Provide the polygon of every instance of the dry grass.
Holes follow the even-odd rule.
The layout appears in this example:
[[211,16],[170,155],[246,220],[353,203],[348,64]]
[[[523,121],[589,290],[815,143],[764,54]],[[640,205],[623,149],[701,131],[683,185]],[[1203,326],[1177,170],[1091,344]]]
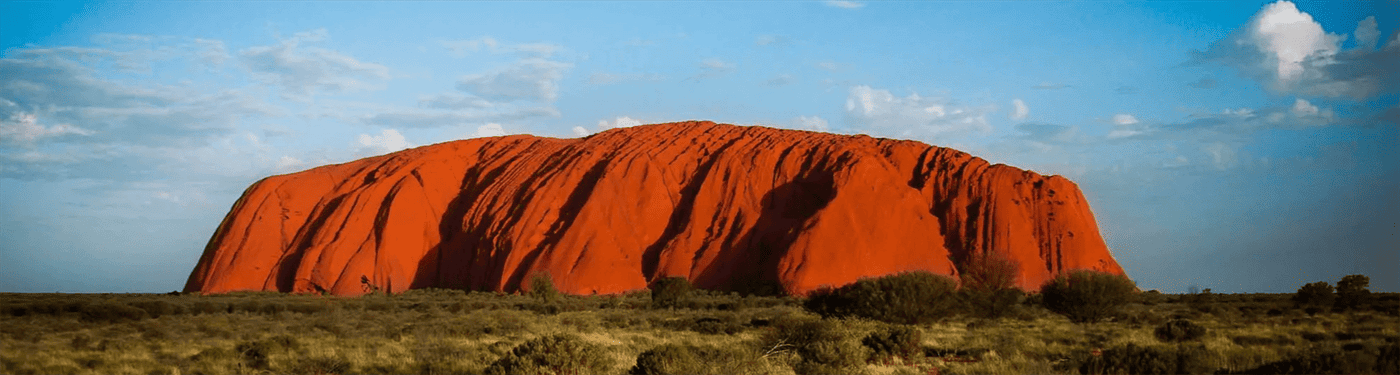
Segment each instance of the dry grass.
[[[352,299],[258,293],[217,296],[87,295],[4,295],[5,309],[0,316],[0,374],[153,374],[346,373],[477,374],[520,343],[555,333],[571,333],[604,350],[615,364],[612,374],[627,373],[641,353],[666,344],[738,350],[760,360],[736,363],[732,373],[790,374],[801,359],[791,352],[764,346],[772,323],[780,319],[820,319],[798,307],[796,300],[712,295],[688,309],[647,310],[645,295],[613,297],[569,297],[550,306],[519,296],[438,291]],[[1205,306],[1169,301],[1149,306],[1132,305],[1115,321],[1079,325],[1034,306],[1026,306],[1011,318],[988,320],[960,316],[920,326],[924,355],[876,359],[853,371],[871,374],[987,374],[1078,373],[1069,364],[1103,350],[1131,345],[1171,349],[1175,344],[1162,343],[1153,335],[1154,322],[1181,316],[1208,328],[1198,343],[1206,348],[1208,366],[1222,372],[1238,372],[1290,359],[1321,348],[1394,345],[1400,338],[1400,317],[1393,310],[1306,314],[1282,303],[1255,298],[1238,303],[1218,302]],[[109,316],[82,306],[135,305],[136,301],[169,301],[161,316]],[[845,319],[844,339],[857,341],[886,324],[867,320]],[[1281,311],[1266,315],[1261,303]]]

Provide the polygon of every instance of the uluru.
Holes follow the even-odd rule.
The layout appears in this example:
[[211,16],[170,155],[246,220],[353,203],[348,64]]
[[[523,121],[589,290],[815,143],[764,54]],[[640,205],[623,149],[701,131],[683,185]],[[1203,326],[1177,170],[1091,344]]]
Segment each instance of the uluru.
[[535,275],[548,275],[560,291],[575,294],[611,294],[646,288],[653,279],[682,276],[700,288],[751,292],[767,290],[801,295],[823,286],[840,286],[864,277],[919,270],[957,277],[959,266],[975,255],[998,254],[1019,263],[1018,286],[1032,291],[1061,271],[1085,269],[1124,274],[1104,243],[1085,196],[1071,180],[989,162],[960,151],[912,141],[702,122],[683,122],[614,129],[574,140],[518,135],[452,141],[263,179],[248,187],[219,225],[186,283],[186,292],[270,291],[359,295],[374,289],[395,292],[424,287],[517,292]]

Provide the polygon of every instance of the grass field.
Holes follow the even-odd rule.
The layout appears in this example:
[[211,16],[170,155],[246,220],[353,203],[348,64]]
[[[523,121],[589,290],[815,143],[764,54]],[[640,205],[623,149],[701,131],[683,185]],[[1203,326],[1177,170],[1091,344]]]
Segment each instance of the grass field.
[[[402,294],[348,298],[270,293],[237,293],[221,295],[77,294],[0,294],[1,374],[474,374],[508,370],[504,358],[525,358],[527,349],[515,349],[535,339],[564,334],[586,349],[569,363],[540,366],[612,374],[647,373],[645,366],[663,364],[680,373],[736,373],[996,374],[1128,372],[1275,373],[1287,372],[1394,373],[1400,366],[1400,294],[1380,294],[1373,308],[1359,311],[1308,313],[1289,302],[1290,294],[1188,295],[1144,295],[1107,321],[1078,325],[1037,305],[1032,297],[1006,317],[988,320],[959,314],[933,323],[907,326],[900,339],[917,344],[894,350],[877,338],[897,326],[863,319],[823,319],[803,309],[799,298],[761,297],[698,291],[677,308],[653,309],[648,292],[617,296],[534,298],[528,296],[447,290],[417,290]],[[1186,319],[1205,329],[1203,336],[1183,342],[1163,342],[1153,331],[1172,319]],[[637,357],[650,356],[641,367]]]

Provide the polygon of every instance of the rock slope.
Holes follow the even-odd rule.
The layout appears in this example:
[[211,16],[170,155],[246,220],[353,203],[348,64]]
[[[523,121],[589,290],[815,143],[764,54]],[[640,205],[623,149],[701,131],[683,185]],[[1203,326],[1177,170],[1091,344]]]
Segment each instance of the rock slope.
[[686,277],[699,287],[724,290],[805,293],[823,285],[840,285],[865,277],[917,269],[956,277],[959,263],[972,254],[998,252],[1020,263],[1019,285],[1032,291],[1057,272],[1085,268],[1122,274],[1100,235],[1087,201],[1072,181],[984,161],[959,151],[910,141],[686,121],[611,130],[580,139],[557,139],[521,135],[453,141],[264,179],[249,187],[216,230],[186,284],[185,291],[215,293],[250,289],[359,295],[374,287],[393,292],[425,287],[517,291],[535,274],[549,275],[560,290],[575,294],[609,294],[645,288],[651,280],[669,276]]

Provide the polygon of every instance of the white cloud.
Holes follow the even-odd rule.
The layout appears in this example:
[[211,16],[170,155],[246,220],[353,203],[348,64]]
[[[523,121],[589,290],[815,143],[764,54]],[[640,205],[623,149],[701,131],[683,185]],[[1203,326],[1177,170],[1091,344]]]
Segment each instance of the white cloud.
[[383,129],[378,137],[365,134],[358,135],[359,153],[376,155],[389,153],[413,147],[397,129]]
[[1354,32],[1357,47],[1362,49],[1371,50],[1375,49],[1379,41],[1380,33],[1378,29],[1378,25],[1374,16],[1370,16],[1358,22],[1358,25]]
[[1219,142],[1215,142],[1203,146],[1202,150],[1211,158],[1212,164],[1217,170],[1223,170],[1231,168],[1237,165],[1239,160],[1235,148],[1229,145]]
[[551,106],[528,105],[492,103],[489,108],[467,108],[451,109],[429,108],[390,108],[357,119],[368,125],[386,127],[390,126],[401,127],[428,128],[461,125],[468,123],[487,121],[509,121],[540,117],[560,117],[559,111]]
[[468,138],[494,137],[503,136],[508,134],[500,124],[496,123],[488,123],[478,127],[475,132],[469,135]]
[[1297,93],[1321,96],[1360,99],[1400,89],[1400,70],[1394,69],[1394,61],[1400,58],[1400,43],[1393,48],[1389,44],[1379,50],[1368,48],[1380,35],[1367,20],[1359,22],[1356,31],[1359,48],[1343,51],[1340,46],[1347,36],[1328,32],[1309,14],[1301,11],[1290,1],[1279,1],[1263,7],[1244,28],[1213,44],[1205,51],[1195,52],[1193,61],[1199,63],[1216,63],[1233,67],[1261,82],[1270,90],[1279,93]]
[[294,157],[284,155],[277,160],[274,166],[274,170],[279,173],[285,173],[297,171],[305,167],[306,163],[299,159]]
[[793,126],[799,129],[809,130],[823,132],[829,131],[829,126],[828,121],[818,116],[799,116],[793,120]]
[[829,61],[822,61],[824,62],[819,62],[815,64],[816,67],[825,70],[835,72],[841,67],[837,63]]
[[571,130],[576,136],[581,137],[585,137],[591,134],[587,129],[581,126],[574,126]]
[[92,131],[80,128],[67,124],[59,124],[46,127],[38,123],[37,116],[32,113],[14,112],[9,118],[0,120],[0,140],[19,145],[32,145],[37,141],[47,138],[69,135],[78,135],[82,136],[93,135]]
[[1019,99],[1014,99],[1012,103],[1013,105],[1013,110],[1011,114],[1010,113],[1010,118],[1014,120],[1023,120],[1027,118],[1029,113],[1029,109],[1023,100]]
[[1130,114],[1117,114],[1112,117],[1113,124],[1118,125],[1131,125],[1139,123],[1139,120],[1134,116]]
[[611,121],[605,120],[600,120],[597,126],[600,132],[615,128],[623,128],[641,125],[644,125],[641,121],[625,116],[620,116]]
[[281,87],[287,99],[305,99],[318,93],[338,93],[370,90],[379,88],[378,82],[390,79],[389,69],[379,64],[363,62],[337,51],[316,47],[307,47],[302,44],[324,41],[328,35],[324,28],[312,31],[297,33],[291,38],[281,40],[277,45],[253,47],[240,51],[240,59],[256,79]]
[[854,1],[838,0],[827,0],[823,3],[828,6],[847,9],[856,9],[866,6],[863,2]]
[[452,92],[420,97],[419,101],[420,105],[428,108],[449,109],[476,109],[497,107],[497,104],[479,97]]
[[1307,116],[1316,116],[1319,112],[1319,108],[1306,100],[1299,98],[1296,99],[1291,111],[1296,116],[1302,117]]
[[559,81],[563,79],[563,72],[572,67],[572,64],[535,58],[527,58],[519,61],[507,68],[491,73],[464,76],[457,83],[457,89],[491,100],[511,101],[518,100],[531,100],[543,102],[552,102],[557,98]]
[[991,128],[985,116],[995,108],[989,107],[976,108],[961,106],[945,98],[926,98],[914,93],[902,98],[896,97],[887,90],[862,85],[853,87],[849,91],[846,106],[846,115],[849,124],[866,129],[882,130],[893,136],[934,136],[978,132],[989,132]]

